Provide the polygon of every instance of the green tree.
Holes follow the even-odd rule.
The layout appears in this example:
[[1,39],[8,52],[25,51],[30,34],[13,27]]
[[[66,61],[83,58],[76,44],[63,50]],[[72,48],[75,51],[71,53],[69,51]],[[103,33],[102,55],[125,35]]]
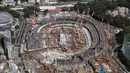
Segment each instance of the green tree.
[[18,0],[13,0],[16,2],[16,6],[17,4]]
[[0,11],[5,11],[6,12],[10,10],[10,6],[3,6],[5,7],[0,6]]
[[16,11],[12,10],[10,10],[10,6],[3,6],[5,7],[0,7],[0,11],[8,12],[9,13],[14,17],[19,18],[20,14]]
[[68,0],[60,0],[58,1],[66,2]]
[[0,0],[0,5],[1,3],[1,2],[4,0]]
[[18,11],[11,10],[9,11],[8,11],[13,17],[18,18],[20,17],[20,13],[16,12]]
[[114,1],[107,1],[107,3],[105,4],[107,8],[107,10],[112,10],[116,8],[117,6],[118,8],[118,3]]
[[43,10],[45,11],[43,12],[45,16],[48,12],[48,9],[45,9],[47,10]]
[[[115,26],[116,27],[122,28],[124,30],[120,32],[121,33],[116,34],[116,39],[118,43],[122,44],[123,42],[124,36],[128,33],[130,33],[130,21],[127,17],[118,16],[114,17],[106,13],[107,10],[111,10],[115,9],[118,5],[120,6],[124,6],[130,8],[130,0],[120,0],[116,1],[112,0],[114,1],[100,0],[95,0],[90,3],[88,3],[89,6],[91,10],[90,11],[91,14],[94,13],[93,17],[98,20],[101,21],[102,21],[103,18],[103,22],[108,23],[111,25]],[[129,27],[129,28],[125,28],[128,27]]]
[[22,15],[26,18],[29,18],[31,16],[29,15],[34,15],[35,13],[35,7],[33,6],[29,6],[23,9],[24,15]]
[[80,3],[82,2],[77,2],[79,3],[75,4],[73,9],[77,12],[81,14],[82,14],[85,9],[85,14],[87,14],[88,10],[87,5],[85,4]]
[[128,28],[124,28],[123,31],[122,31],[117,34],[116,35],[116,39],[118,43],[123,44],[124,36],[129,33],[130,33],[130,27]]
[[[97,0],[93,1],[90,3],[87,4],[90,6],[91,11],[89,12],[93,13],[94,12],[96,14],[102,14],[106,12],[107,8],[105,4],[108,2],[105,0]],[[105,3],[105,1],[106,1],[106,2]]]
[[20,28],[19,24],[18,26],[17,24],[15,27],[16,30]]
[[119,6],[124,6],[130,8],[130,0],[119,0],[117,1]]
[[115,1],[100,0],[95,0],[90,3],[88,3],[89,6],[91,10],[90,9],[90,14],[94,13],[94,16],[93,17],[98,20],[101,21],[103,20],[101,19],[105,19],[102,21],[106,23],[110,23],[110,25],[112,25],[116,27],[123,28],[127,26],[130,26],[130,20],[128,18],[120,16],[113,17],[110,15],[106,14],[107,9],[108,10],[112,10],[115,9],[118,5],[119,4],[125,5],[124,4],[124,3],[129,2],[126,4],[127,7],[128,5],[129,4],[130,5],[129,3],[130,1],[128,2],[128,0],[123,0],[115,2]]
[[28,2],[28,0],[21,0],[21,2]]
[[62,8],[62,12],[66,11],[67,9],[68,8],[64,7]]

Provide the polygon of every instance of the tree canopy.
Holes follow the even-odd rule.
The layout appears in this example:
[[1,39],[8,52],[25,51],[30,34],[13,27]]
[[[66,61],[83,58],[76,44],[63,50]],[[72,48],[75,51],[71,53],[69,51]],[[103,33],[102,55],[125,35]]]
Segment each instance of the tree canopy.
[[80,2],[78,2],[78,3],[74,5],[75,6],[71,8],[71,11],[75,11],[80,14],[82,14],[84,11],[86,15],[88,11],[88,7],[87,4],[84,4]]
[[19,12],[12,10],[10,10],[10,6],[3,6],[5,7],[0,7],[0,11],[4,11],[9,13],[14,17],[19,18],[20,16]]
[[26,18],[30,17],[31,14],[32,16],[35,12],[33,11],[35,11],[35,7],[33,6],[29,6],[23,9],[24,15],[22,15]]
[[130,0],[119,0],[117,1],[119,6],[123,6],[129,8],[130,10]]
[[119,44],[123,44],[124,36],[129,33],[130,33],[130,27],[126,28],[123,28],[125,29],[117,34],[116,35],[116,39]]
[[118,0],[120,1],[114,1],[100,0],[95,0],[90,3],[87,4],[89,5],[91,10],[90,9],[90,14],[94,13],[94,16],[93,17],[98,20],[101,21],[103,20],[101,19],[105,19],[102,21],[106,23],[110,23],[110,25],[112,25],[116,27],[122,28],[126,28],[125,27],[130,25],[130,20],[125,17],[120,16],[112,17],[111,15],[107,14],[106,13],[107,10],[112,10],[116,8],[116,6],[117,8],[119,4],[122,2],[122,5],[122,7],[124,3],[127,3],[125,2],[129,0],[124,0],[123,3],[122,1]]
[[28,2],[28,0],[19,0],[22,2]]
[[94,13],[93,17],[98,20],[101,21],[103,20],[103,22],[108,23],[111,25],[116,26],[114,27],[118,27],[124,29],[124,30],[116,35],[117,41],[119,43],[123,43],[124,35],[128,33],[130,33],[130,28],[126,29],[126,27],[130,27],[130,19],[126,18],[128,17],[123,17],[119,15],[115,17],[112,16],[106,13],[108,9],[109,10],[112,10],[119,6],[123,6],[129,8],[130,8],[130,0],[121,0],[113,1],[115,0],[110,1],[106,0],[95,0],[89,3],[88,4],[90,8],[90,15],[92,15]]
[[1,2],[4,0],[0,0],[0,5],[1,3]]
[[13,10],[9,10],[8,12],[14,17],[19,18],[20,14],[17,12]]

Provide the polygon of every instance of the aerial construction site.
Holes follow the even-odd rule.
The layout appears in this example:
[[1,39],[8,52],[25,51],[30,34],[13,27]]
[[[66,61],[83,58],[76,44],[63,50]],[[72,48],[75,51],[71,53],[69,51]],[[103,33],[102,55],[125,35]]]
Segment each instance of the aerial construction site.
[[[22,55],[24,60],[23,61],[27,68],[33,69],[38,73],[42,73],[43,71],[42,67],[46,69],[46,68],[50,68],[50,66],[53,66],[56,70],[57,73],[62,72],[63,70],[63,72],[71,68],[84,67],[89,66],[89,68],[87,71],[87,72],[92,73],[101,69],[102,71],[102,68],[99,69],[95,67],[97,66],[91,65],[94,63],[98,63],[98,65],[102,64],[96,60],[100,58],[100,60],[101,60],[103,53],[105,54],[107,54],[104,56],[110,56],[106,53],[105,53],[104,52],[109,48],[108,41],[106,34],[106,32],[101,29],[103,28],[100,22],[99,22],[91,18],[84,15],[80,15],[73,12],[63,12],[61,13],[48,13],[41,21],[37,21],[40,23],[36,25],[33,25],[35,24],[30,25],[26,31],[27,33],[25,39],[25,47],[24,47]],[[101,65],[106,66],[109,64],[104,63]],[[108,69],[112,71],[110,68]],[[91,21],[93,20],[94,22]],[[114,63],[116,62],[111,62]],[[119,67],[118,65],[117,68]],[[60,72],[59,70],[60,68]]]

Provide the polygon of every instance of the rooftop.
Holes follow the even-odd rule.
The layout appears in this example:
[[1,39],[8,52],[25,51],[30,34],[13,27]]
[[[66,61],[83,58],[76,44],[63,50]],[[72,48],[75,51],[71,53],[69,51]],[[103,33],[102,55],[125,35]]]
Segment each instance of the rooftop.
[[5,26],[3,25],[9,24],[13,22],[13,18],[12,15],[6,12],[0,12],[0,26]]

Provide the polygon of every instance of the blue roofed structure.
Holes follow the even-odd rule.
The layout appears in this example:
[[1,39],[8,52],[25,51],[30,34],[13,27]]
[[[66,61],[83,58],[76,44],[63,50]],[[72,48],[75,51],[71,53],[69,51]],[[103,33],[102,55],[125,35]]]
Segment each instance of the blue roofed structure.
[[99,73],[106,73],[106,72],[100,69],[101,70],[96,71]]
[[6,12],[0,12],[0,33],[4,33],[3,32],[10,29],[13,22],[13,16],[10,14]]
[[6,27],[0,27],[0,31],[5,31],[9,28]]

